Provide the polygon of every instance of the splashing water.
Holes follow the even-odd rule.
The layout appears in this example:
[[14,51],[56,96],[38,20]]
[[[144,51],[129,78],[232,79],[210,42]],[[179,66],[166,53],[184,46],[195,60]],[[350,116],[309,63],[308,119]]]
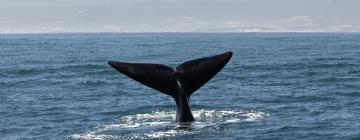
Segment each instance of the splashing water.
[[174,120],[176,115],[176,111],[154,111],[151,113],[139,114],[124,116],[120,118],[118,122],[112,124],[104,125],[98,127],[93,130],[78,134],[73,134],[67,137],[73,139],[92,139],[96,140],[111,139],[148,139],[161,138],[181,136],[188,135],[198,134],[202,132],[210,131],[222,125],[230,124],[234,124],[242,122],[247,122],[256,121],[268,116],[270,115],[264,112],[250,111],[246,111],[210,110],[197,110],[193,112],[196,121],[189,125],[181,125],[177,124]]

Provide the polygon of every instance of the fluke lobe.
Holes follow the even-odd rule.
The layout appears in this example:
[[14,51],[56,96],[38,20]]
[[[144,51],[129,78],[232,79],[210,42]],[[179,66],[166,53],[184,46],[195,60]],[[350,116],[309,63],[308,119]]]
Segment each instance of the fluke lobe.
[[230,51],[225,53],[218,55],[207,57],[197,59],[188,61],[181,64],[174,69],[168,66],[163,65],[159,64],[139,63],[127,63],[123,62],[109,61],[108,64],[123,74],[145,85],[170,96],[173,97],[176,102],[177,107],[176,116],[176,121],[180,123],[189,123],[195,120],[190,109],[189,105],[189,101],[190,97],[193,93],[207,82],[213,77],[225,66],[232,56],[232,52]]

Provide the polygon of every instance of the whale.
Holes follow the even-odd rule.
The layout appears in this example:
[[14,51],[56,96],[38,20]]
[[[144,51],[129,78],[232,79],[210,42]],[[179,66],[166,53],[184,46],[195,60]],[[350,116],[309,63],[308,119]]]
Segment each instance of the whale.
[[195,120],[190,108],[189,100],[191,95],[216,75],[229,61],[233,55],[233,51],[229,51],[222,54],[205,57],[187,61],[179,65],[175,68],[160,64],[144,63],[131,63],[116,61],[108,61],[109,65],[121,73],[134,80],[153,89],[170,96],[175,100],[176,104],[176,119],[175,121],[181,124],[189,124]]

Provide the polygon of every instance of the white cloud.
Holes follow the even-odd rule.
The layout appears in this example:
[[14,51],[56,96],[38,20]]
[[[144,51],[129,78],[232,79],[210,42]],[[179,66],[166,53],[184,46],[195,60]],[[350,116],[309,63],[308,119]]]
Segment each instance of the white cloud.
[[310,20],[310,17],[308,16],[296,16],[292,17],[286,19],[288,20],[295,20],[308,21]]
[[73,13],[64,15],[66,17],[64,18],[72,19],[77,18],[83,16],[87,16],[88,15],[88,11],[86,10],[79,10]]
[[151,30],[156,31],[175,32],[192,32],[198,30],[203,30],[201,29],[206,28],[209,26],[209,22],[202,20],[201,19],[185,15],[179,15],[175,17],[163,20],[157,25],[153,25],[151,28]]
[[3,24],[11,24],[15,22],[14,20],[5,20],[0,22]]
[[0,0],[0,32],[110,32],[263,32],[284,32],[289,31],[293,32],[324,31],[359,31],[360,19],[360,7],[359,9],[360,0],[322,0],[303,0],[299,1],[279,0],[227,0],[223,1],[213,0],[118,0],[107,0],[103,1],[99,0],[33,0],[29,1],[19,0]]
[[[89,25],[76,24],[78,26],[55,24],[54,25],[50,24],[45,26],[21,25],[9,24],[12,23],[16,23],[12,20],[5,20],[1,22],[4,26],[0,26],[0,33],[34,33],[69,32],[360,32],[360,24],[347,24],[325,25],[316,23],[314,19],[309,16],[295,16],[274,21],[266,22],[259,24],[250,23],[243,20],[215,21],[210,21],[186,15],[180,15],[151,23],[141,23],[130,25],[124,25],[116,23],[108,23]],[[82,12],[79,13],[86,13],[86,11]]]
[[360,32],[360,25],[353,25],[349,24],[345,24],[343,25],[339,25],[329,26],[328,29],[329,31],[336,32]]

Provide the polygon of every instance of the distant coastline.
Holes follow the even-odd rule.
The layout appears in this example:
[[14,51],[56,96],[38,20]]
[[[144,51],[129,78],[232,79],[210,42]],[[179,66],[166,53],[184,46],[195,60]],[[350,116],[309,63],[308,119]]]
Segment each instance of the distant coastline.
[[292,31],[284,32],[280,31],[278,32],[0,32],[0,35],[7,35],[26,34],[359,34],[360,32],[360,31],[342,32],[329,32],[309,31]]

